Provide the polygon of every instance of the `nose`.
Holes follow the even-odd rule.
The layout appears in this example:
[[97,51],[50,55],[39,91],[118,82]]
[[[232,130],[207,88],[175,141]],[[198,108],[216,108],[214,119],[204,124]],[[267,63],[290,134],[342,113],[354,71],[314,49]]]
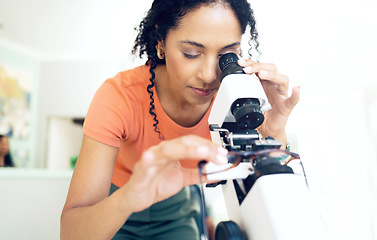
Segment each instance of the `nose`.
[[214,82],[217,78],[219,74],[220,70],[219,66],[218,65],[218,58],[210,57],[206,57],[202,63],[201,62],[200,70],[198,73],[198,75],[199,79],[200,79],[207,84],[210,84]]

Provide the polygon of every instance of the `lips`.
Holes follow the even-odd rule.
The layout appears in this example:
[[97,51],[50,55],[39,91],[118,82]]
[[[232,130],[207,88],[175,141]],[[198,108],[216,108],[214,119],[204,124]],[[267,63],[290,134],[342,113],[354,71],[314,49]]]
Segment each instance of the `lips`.
[[201,96],[207,96],[211,94],[213,90],[214,89],[207,89],[197,88],[191,87],[192,90],[196,95]]

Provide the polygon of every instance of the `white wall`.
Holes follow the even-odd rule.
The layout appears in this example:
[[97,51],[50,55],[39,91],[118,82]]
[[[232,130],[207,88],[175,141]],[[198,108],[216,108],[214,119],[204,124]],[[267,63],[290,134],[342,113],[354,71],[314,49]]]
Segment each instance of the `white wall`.
[[48,135],[48,119],[56,117],[71,118],[77,117],[84,118],[92,98],[95,92],[104,80],[113,76],[122,69],[123,61],[98,61],[76,60],[56,60],[54,61],[42,61],[40,69],[39,90],[38,98],[37,127],[38,138],[35,147],[37,148],[36,155],[36,160],[35,167],[45,167],[48,161],[47,157]]
[[83,137],[81,124],[75,123],[72,118],[52,117],[48,121],[48,130],[47,153],[47,168],[51,170],[69,170],[73,168],[71,161],[71,158],[77,158],[79,154]]
[[294,0],[283,1],[275,0],[259,0],[251,2],[255,7],[260,36],[262,55],[260,62],[274,62],[280,71],[290,77],[291,87],[298,85],[301,87],[301,100],[291,116],[287,129],[294,146],[292,150],[301,154],[308,176],[311,192],[319,207],[333,240],[363,239],[368,240],[377,239],[377,176],[376,126],[377,78],[375,72],[377,61],[377,18],[375,13],[377,9],[377,1],[340,1],[336,0],[328,1],[323,0],[311,2]]

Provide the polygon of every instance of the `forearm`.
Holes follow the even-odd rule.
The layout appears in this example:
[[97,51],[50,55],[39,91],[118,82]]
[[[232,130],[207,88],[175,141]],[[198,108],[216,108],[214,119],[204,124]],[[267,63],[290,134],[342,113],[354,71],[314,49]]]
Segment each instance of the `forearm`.
[[95,204],[90,206],[78,207],[67,210],[62,216],[61,221],[61,239],[66,240],[81,239],[79,240],[88,239],[92,240],[99,239],[111,239],[124,223],[132,212],[126,209],[123,203],[121,207],[120,192],[115,192],[115,193],[103,200]]

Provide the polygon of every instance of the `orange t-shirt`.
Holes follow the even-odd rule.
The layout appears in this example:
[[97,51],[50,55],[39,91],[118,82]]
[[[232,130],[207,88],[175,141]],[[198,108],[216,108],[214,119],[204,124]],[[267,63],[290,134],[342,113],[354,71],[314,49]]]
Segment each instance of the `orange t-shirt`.
[[[118,73],[116,76],[105,81],[96,93],[90,105],[84,124],[83,132],[87,136],[102,143],[119,148],[119,153],[117,158],[113,175],[112,183],[119,187],[125,184],[129,180],[134,165],[139,159],[143,151],[154,145],[158,145],[161,141],[153,126],[154,122],[152,116],[149,112],[150,106],[150,96],[147,89],[151,75],[149,72],[149,66],[143,65],[136,68]],[[175,123],[165,112],[160,104],[157,94],[154,94],[155,113],[159,122],[158,127],[166,140],[173,139],[183,135],[192,134],[210,139],[210,133],[208,123],[209,110],[198,124],[192,127],[183,127]],[[197,167],[197,161],[181,161],[183,167]]]

